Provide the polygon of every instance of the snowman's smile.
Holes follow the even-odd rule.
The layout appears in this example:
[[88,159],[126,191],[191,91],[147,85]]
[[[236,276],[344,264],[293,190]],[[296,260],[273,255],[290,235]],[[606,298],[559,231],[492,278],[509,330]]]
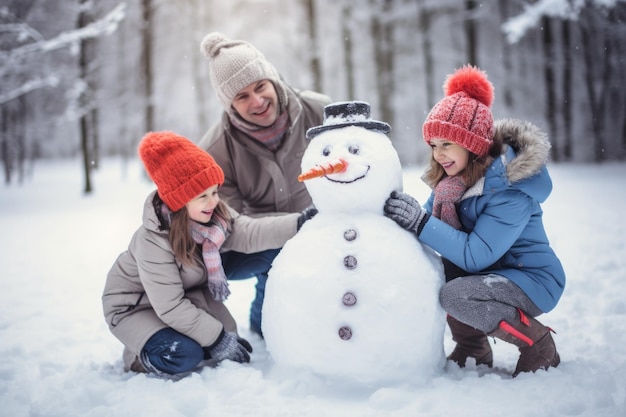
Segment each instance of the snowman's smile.
[[323,176],[331,182],[345,184],[353,183],[366,177],[370,169],[370,165],[365,165],[353,170],[349,170],[346,172],[334,174],[330,174]]

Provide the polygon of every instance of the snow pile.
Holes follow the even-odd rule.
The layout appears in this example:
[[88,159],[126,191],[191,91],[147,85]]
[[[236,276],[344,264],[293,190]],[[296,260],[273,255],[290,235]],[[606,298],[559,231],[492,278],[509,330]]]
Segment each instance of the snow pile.
[[[500,342],[494,345],[495,369],[489,370],[471,365],[462,370],[448,363],[441,374],[425,385],[381,384],[364,389],[348,389],[329,385],[327,379],[302,373],[278,373],[262,341],[247,330],[249,304],[253,297],[255,279],[231,283],[232,294],[227,303],[255,350],[250,364],[225,363],[214,369],[207,368],[175,383],[121,371],[121,344],[109,333],[102,316],[100,298],[106,273],[117,255],[126,248],[131,235],[140,222],[142,202],[153,187],[145,181],[136,161],[126,168],[127,175],[120,177],[120,161],[104,160],[94,179],[95,195],[86,198],[81,195],[80,161],[37,163],[34,180],[24,185],[0,188],[1,265],[0,284],[0,415],[15,417],[66,417],[70,416],[111,417],[297,416],[330,417],[352,415],[363,417],[441,417],[475,415],[516,417],[537,416],[613,417],[626,415],[626,256],[626,224],[622,219],[626,208],[626,164],[590,165],[554,165],[550,167],[555,191],[544,206],[547,232],[568,273],[567,289],[558,307],[540,319],[558,332],[554,337],[563,360],[557,369],[509,378],[517,359],[516,348]],[[423,201],[429,192],[419,179],[422,168],[404,168],[404,189]],[[401,321],[390,324],[398,335],[406,331],[408,323]],[[443,343],[447,353],[453,348],[447,329]],[[380,248],[386,255],[396,250]],[[395,277],[383,276],[385,283]]]

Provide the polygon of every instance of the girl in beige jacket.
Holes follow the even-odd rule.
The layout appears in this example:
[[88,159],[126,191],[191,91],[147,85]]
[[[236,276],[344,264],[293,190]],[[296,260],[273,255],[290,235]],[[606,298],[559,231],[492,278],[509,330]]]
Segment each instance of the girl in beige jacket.
[[144,137],[139,146],[139,155],[149,175],[158,188],[148,196],[144,206],[142,226],[135,232],[127,250],[118,257],[108,274],[102,298],[104,315],[111,332],[124,344],[124,370],[154,373],[163,377],[184,375],[199,366],[215,364],[226,359],[242,363],[250,361],[251,345],[238,335],[235,321],[223,302],[229,294],[228,285],[221,262],[220,251],[231,250],[247,253],[280,248],[315,211],[277,216],[253,218],[239,214],[219,199],[218,190],[224,179],[223,171],[210,155],[187,139],[171,132],[151,132]]

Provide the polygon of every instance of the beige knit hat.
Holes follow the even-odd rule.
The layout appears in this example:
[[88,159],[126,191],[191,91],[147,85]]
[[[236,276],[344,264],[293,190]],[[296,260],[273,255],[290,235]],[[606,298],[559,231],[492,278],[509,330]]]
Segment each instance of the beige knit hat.
[[251,83],[265,79],[269,80],[274,84],[282,109],[287,107],[287,97],[286,90],[275,67],[268,61],[262,53],[249,43],[241,40],[230,40],[220,33],[212,32],[205,36],[201,43],[201,51],[210,62],[210,80],[224,108],[228,111],[236,94]]

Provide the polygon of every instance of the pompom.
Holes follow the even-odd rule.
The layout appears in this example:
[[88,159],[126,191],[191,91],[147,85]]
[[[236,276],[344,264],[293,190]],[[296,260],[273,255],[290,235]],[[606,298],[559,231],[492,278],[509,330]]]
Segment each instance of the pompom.
[[446,81],[443,86],[445,95],[449,96],[459,92],[464,92],[470,97],[482,103],[490,108],[494,98],[494,88],[492,84],[487,78],[487,74],[476,67],[470,65],[466,65],[447,77]]
[[213,58],[218,52],[221,48],[219,47],[223,42],[228,40],[223,34],[216,32],[212,32],[205,36],[201,43],[201,51],[207,59]]

